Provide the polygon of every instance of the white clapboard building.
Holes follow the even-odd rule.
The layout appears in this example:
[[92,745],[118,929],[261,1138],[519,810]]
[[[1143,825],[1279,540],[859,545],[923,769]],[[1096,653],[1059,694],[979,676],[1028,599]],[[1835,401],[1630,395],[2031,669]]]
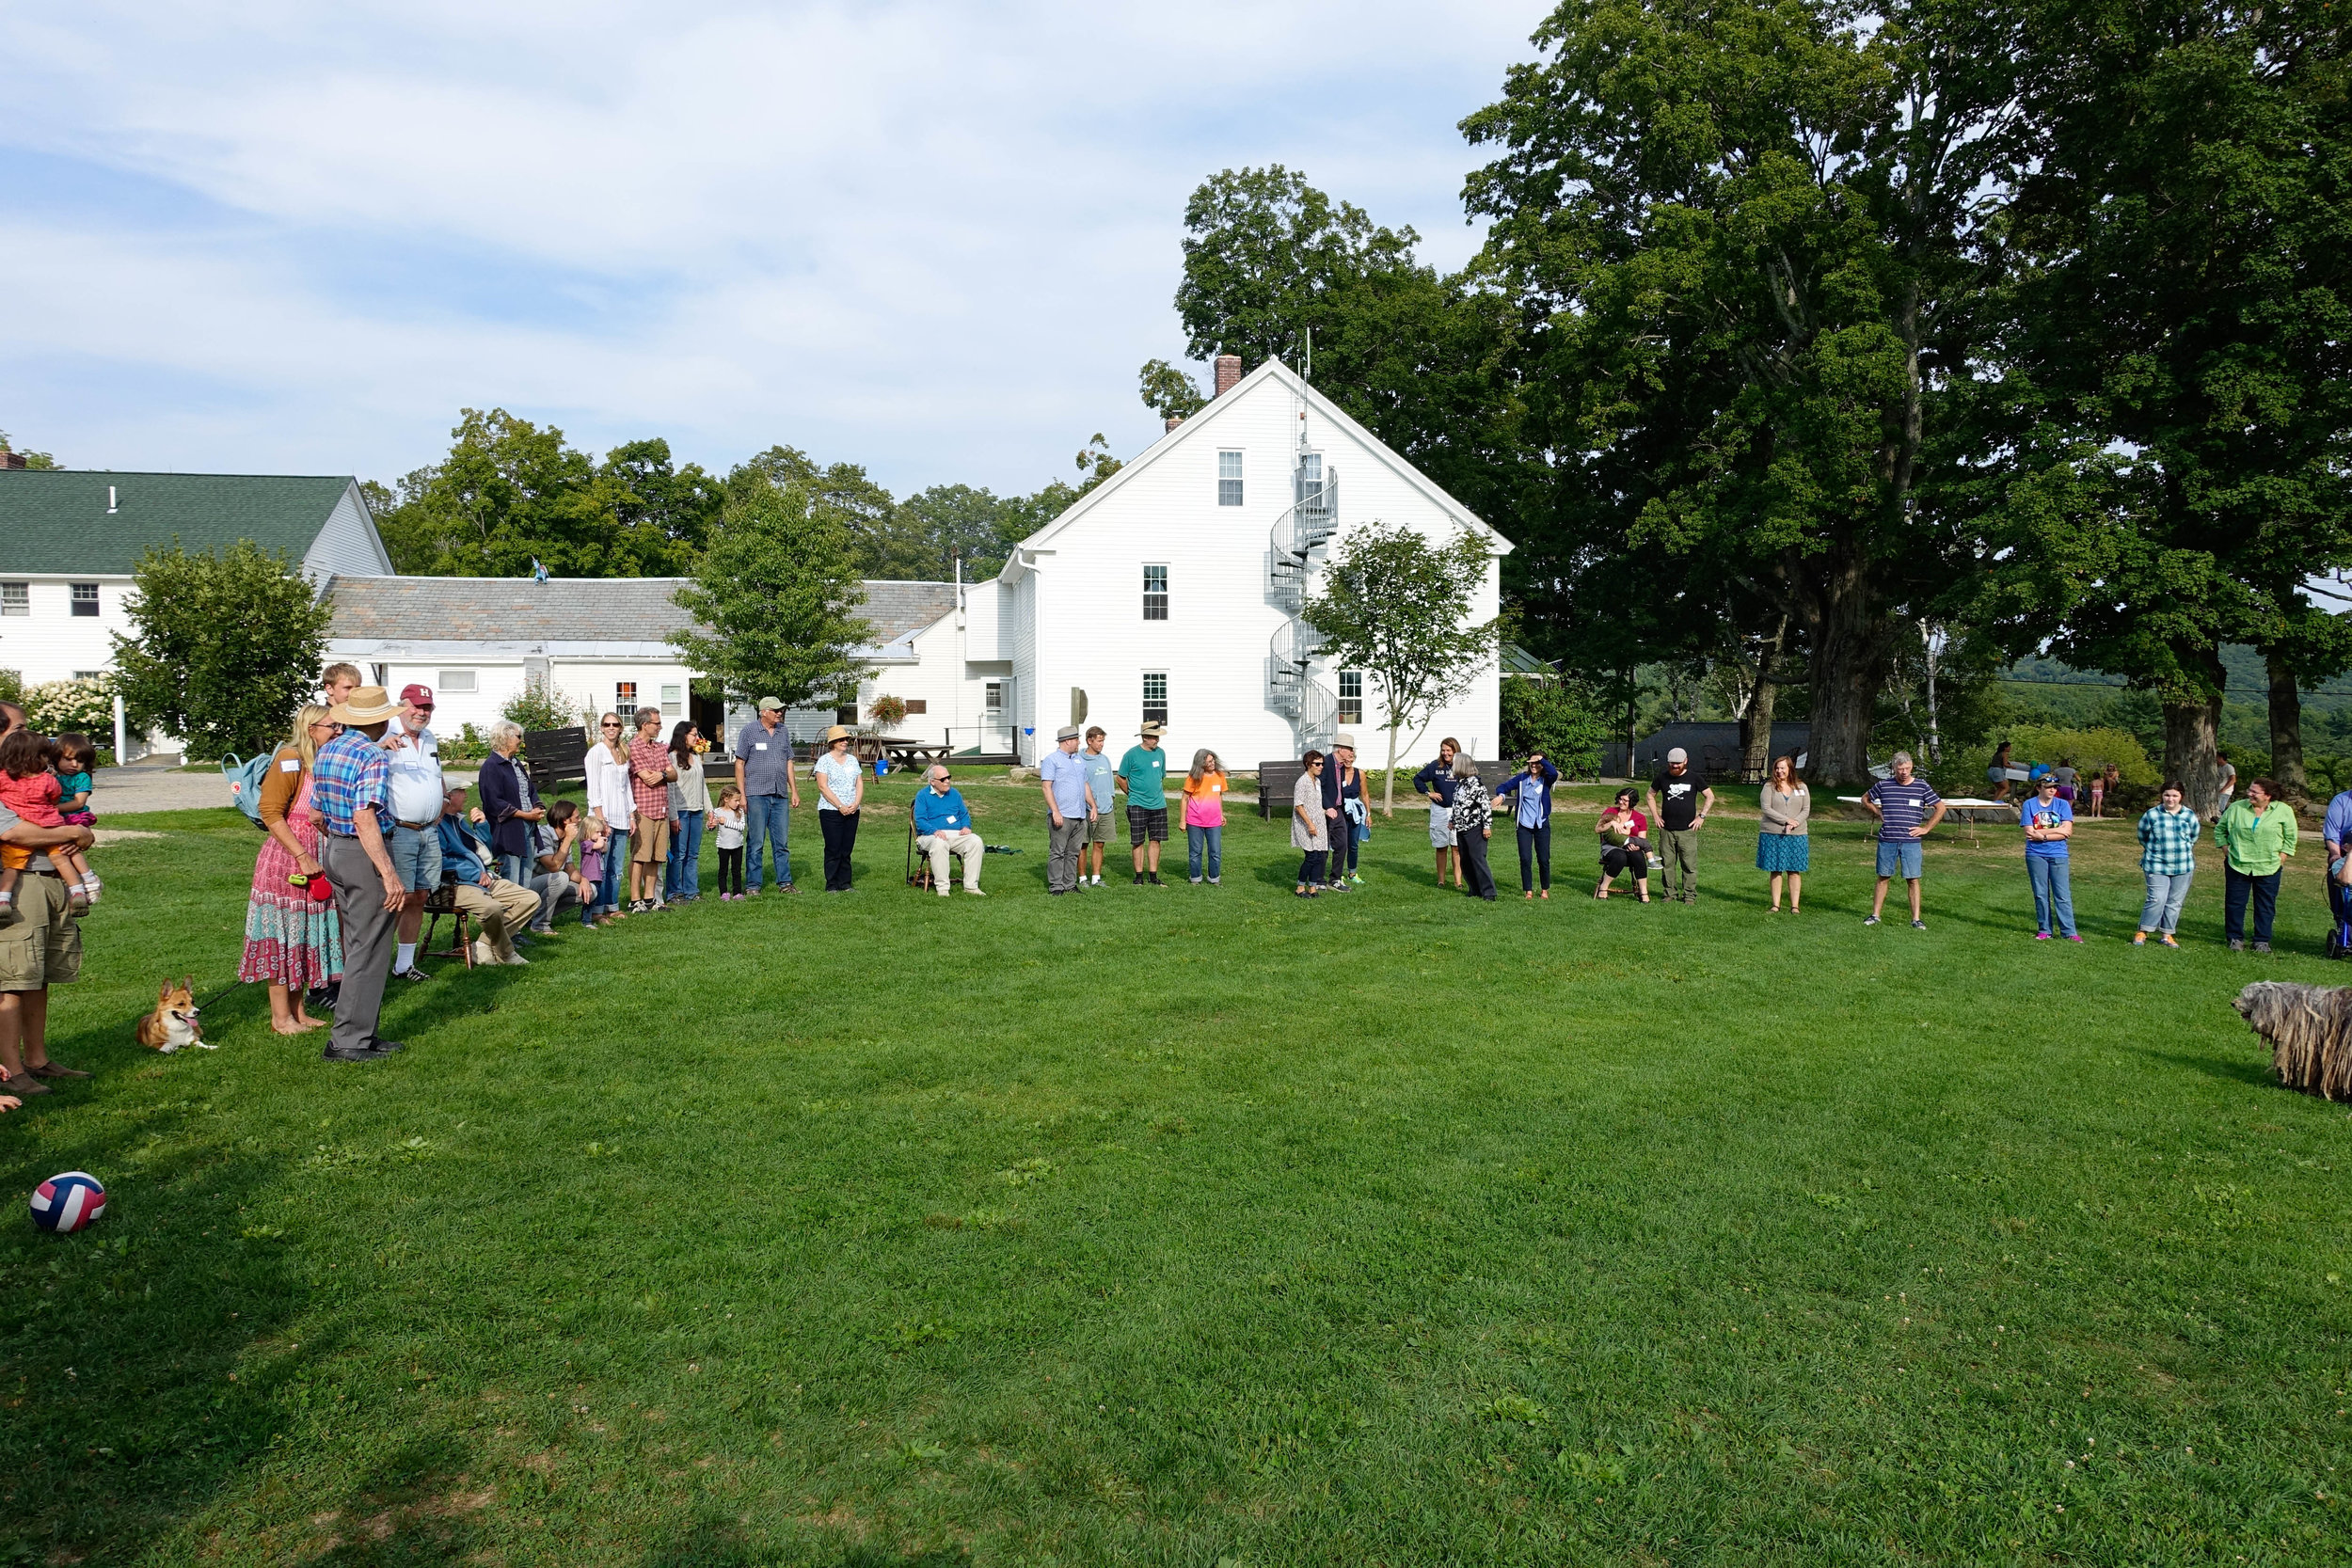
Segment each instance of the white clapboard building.
[[[1218,362],[1219,394],[1049,525],[1020,544],[993,585],[993,604],[977,591],[965,596],[973,630],[992,630],[1022,755],[1031,761],[1063,723],[1098,721],[1115,737],[1131,736],[1144,721],[1162,721],[1176,752],[1208,745],[1237,768],[1291,756],[1343,729],[1359,732],[1362,761],[1386,760],[1371,734],[1388,723],[1376,684],[1364,672],[1331,667],[1299,612],[1319,583],[1330,550],[1351,529],[1375,521],[1411,528],[1439,544],[1469,529],[1494,553],[1467,613],[1477,624],[1498,614],[1500,558],[1511,546],[1467,508],[1278,361],[1242,376],[1231,358]],[[1500,654],[1455,701],[1402,743],[1416,754],[1450,733],[1476,754],[1493,755],[1499,735]]]
[[132,630],[125,606],[139,559],[151,548],[181,547],[200,554],[247,540],[295,562],[317,584],[342,573],[389,573],[391,565],[357,481],[348,476],[270,476],[0,468],[0,668],[15,672],[27,686],[105,673],[113,666],[113,635]]

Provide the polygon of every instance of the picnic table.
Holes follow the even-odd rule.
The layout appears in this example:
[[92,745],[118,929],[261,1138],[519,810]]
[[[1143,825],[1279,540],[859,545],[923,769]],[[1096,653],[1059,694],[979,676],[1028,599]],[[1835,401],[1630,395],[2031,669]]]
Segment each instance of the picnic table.
[[946,741],[932,742],[899,736],[860,736],[853,741],[854,749],[861,761],[869,764],[885,757],[894,768],[926,766],[945,760],[950,752],[950,743]]
[[[1978,798],[1945,798],[1943,802],[1949,814],[1957,814],[1972,827],[1972,844],[1981,842],[1974,831],[1981,818],[1976,814],[1986,811],[1996,812],[2002,821],[2019,820],[2019,802]],[[1836,798],[1843,803],[1861,804],[1865,799],[1862,795],[1841,796]]]

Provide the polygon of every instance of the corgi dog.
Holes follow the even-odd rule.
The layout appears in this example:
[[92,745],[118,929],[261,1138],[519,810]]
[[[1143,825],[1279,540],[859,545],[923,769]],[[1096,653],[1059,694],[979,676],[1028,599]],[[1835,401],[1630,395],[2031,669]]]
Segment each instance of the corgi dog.
[[190,1045],[215,1050],[201,1038],[199,1008],[192,994],[192,978],[186,977],[176,983],[167,979],[160,990],[158,1002],[152,1013],[139,1020],[135,1035],[139,1044],[165,1053],[171,1053]]

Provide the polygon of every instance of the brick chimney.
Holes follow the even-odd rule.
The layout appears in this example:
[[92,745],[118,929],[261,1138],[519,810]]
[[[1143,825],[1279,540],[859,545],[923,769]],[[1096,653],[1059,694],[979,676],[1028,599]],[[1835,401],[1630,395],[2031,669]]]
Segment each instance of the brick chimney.
[[1243,376],[1243,361],[1238,355],[1223,355],[1216,357],[1215,364],[1215,395],[1221,396],[1234,388]]
[[28,461],[24,454],[9,451],[0,451],[0,469],[24,469],[28,467]]
[[1164,421],[1165,432],[1172,432],[1184,422],[1184,417],[1180,415],[1167,416]]

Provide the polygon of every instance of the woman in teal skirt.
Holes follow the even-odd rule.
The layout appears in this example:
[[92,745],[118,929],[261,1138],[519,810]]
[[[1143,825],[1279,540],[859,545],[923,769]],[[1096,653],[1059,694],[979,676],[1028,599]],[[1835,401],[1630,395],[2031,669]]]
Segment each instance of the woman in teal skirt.
[[1809,864],[1809,790],[1798,775],[1794,756],[1785,755],[1773,759],[1771,775],[1759,793],[1761,823],[1756,860],[1757,869],[1770,874],[1771,912],[1779,912],[1784,878],[1788,886],[1789,912],[1798,912],[1801,905],[1802,879]]

